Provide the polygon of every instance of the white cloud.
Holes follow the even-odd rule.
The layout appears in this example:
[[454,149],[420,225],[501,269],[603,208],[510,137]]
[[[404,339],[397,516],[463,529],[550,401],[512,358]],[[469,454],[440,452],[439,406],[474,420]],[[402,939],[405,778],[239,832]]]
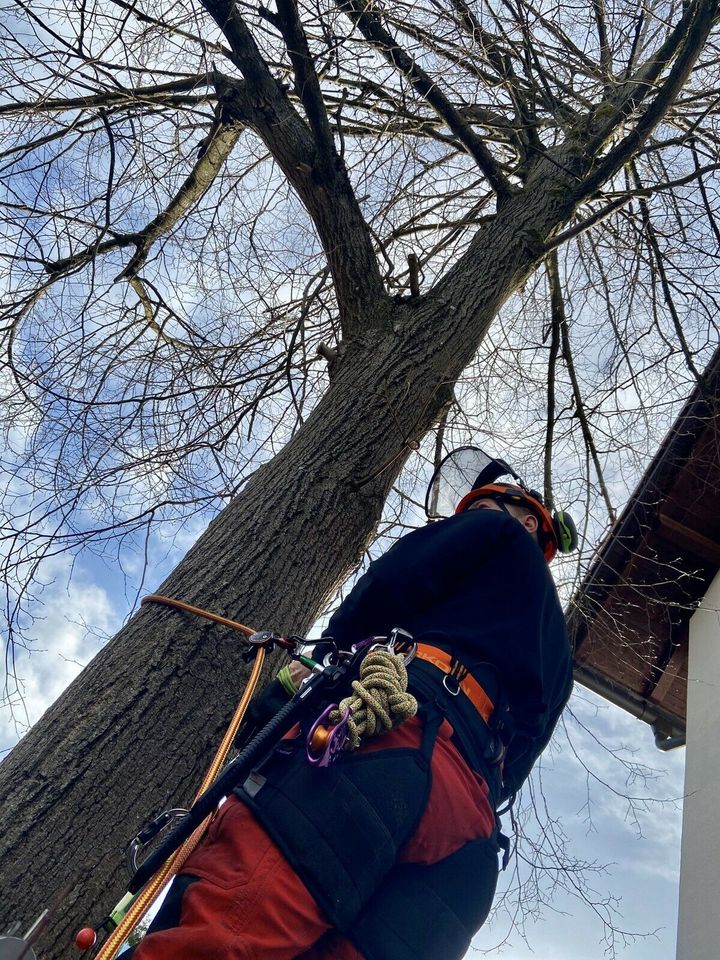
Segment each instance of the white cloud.
[[71,558],[59,557],[47,564],[45,573],[54,577],[43,593],[43,619],[36,624],[37,642],[31,646],[16,646],[14,664],[7,680],[9,694],[0,701],[0,749],[7,750],[32,725],[78,674],[120,624],[122,613],[112,602],[106,590],[84,578],[81,572],[76,571],[72,582],[68,584],[71,568]]

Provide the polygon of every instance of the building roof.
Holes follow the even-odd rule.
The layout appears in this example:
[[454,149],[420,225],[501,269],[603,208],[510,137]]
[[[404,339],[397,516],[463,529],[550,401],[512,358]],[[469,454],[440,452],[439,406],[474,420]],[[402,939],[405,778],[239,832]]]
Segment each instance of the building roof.
[[720,347],[660,447],[634,494],[602,543],[572,603],[568,617],[577,680],[653,726],[658,747],[665,749],[684,743],[685,731],[689,620],[720,566]]

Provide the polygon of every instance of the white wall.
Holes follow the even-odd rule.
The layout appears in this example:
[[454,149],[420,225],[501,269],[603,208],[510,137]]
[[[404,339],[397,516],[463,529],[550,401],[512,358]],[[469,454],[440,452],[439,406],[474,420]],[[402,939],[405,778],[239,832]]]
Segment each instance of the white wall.
[[720,572],[712,583],[702,603],[690,620],[687,713],[687,736],[677,953],[677,960],[716,960],[720,955]]

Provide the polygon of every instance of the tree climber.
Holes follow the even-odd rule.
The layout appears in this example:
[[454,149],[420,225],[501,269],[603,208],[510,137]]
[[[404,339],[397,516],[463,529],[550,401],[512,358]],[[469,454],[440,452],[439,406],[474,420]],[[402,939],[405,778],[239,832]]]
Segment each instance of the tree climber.
[[[449,454],[432,477],[426,504],[429,516],[446,518],[407,534],[370,567],[332,617],[324,634],[344,649],[368,637],[388,635],[397,626],[409,632],[418,644],[417,655],[408,668],[409,688],[420,704],[417,715],[324,769],[310,766],[294,740],[285,740],[259,770],[222,805],[203,842],[188,859],[144,940],[133,951],[133,960],[442,960],[460,960],[490,910],[498,874],[498,853],[507,843],[499,832],[496,810],[511,801],[549,740],[572,688],[571,656],[562,612],[547,565],[556,552],[574,549],[577,538],[568,514],[552,514],[504,461],[491,459],[476,448],[466,447]],[[287,694],[276,680],[261,698],[261,710]],[[513,483],[495,482],[510,473]]]

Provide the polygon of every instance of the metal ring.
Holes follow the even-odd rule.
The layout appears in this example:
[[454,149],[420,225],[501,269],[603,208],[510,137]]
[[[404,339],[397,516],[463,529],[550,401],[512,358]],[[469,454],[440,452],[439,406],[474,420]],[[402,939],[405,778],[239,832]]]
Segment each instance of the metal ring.
[[413,640],[412,644],[408,652],[404,658],[404,663],[406,667],[415,659],[417,652],[418,645],[416,641]]
[[258,646],[271,647],[275,641],[282,638],[277,637],[275,633],[271,630],[265,630],[261,631],[256,631],[246,638],[248,643],[253,646]]
[[446,691],[452,696],[457,696],[460,692],[460,685],[454,677],[456,686],[453,690],[448,684],[448,682],[451,678],[450,674],[446,674],[443,678],[442,684]]

